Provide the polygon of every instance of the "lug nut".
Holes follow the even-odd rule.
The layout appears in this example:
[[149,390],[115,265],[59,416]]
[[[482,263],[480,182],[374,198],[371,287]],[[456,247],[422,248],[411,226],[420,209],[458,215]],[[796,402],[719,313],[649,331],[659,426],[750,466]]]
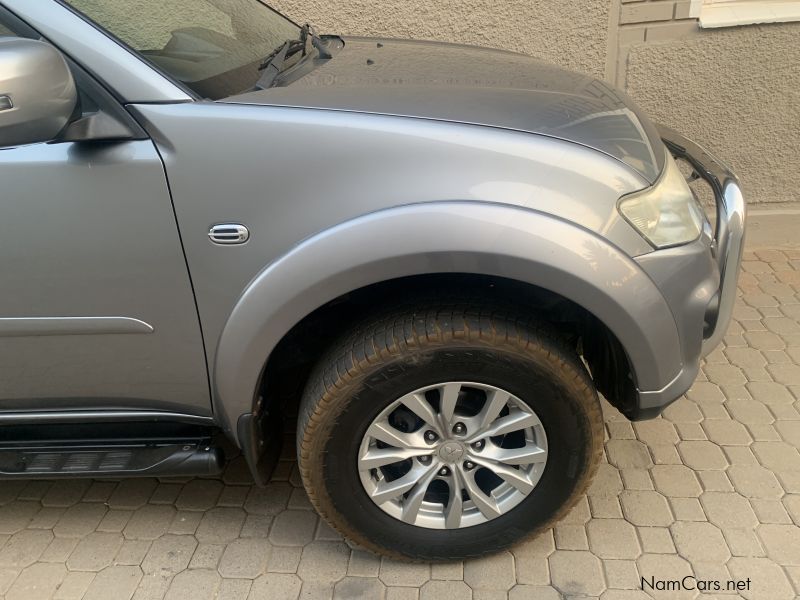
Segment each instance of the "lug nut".
[[469,461],[465,461],[464,466],[465,469],[467,470],[471,470],[475,468],[475,464],[473,462]]
[[425,432],[424,437],[425,441],[429,443],[431,443],[435,442],[438,438],[437,434],[434,432],[429,430]]
[[431,461],[431,456],[427,455],[428,456],[423,455],[418,457],[419,462],[423,464],[429,464]]
[[439,472],[439,475],[442,476],[446,476],[450,475],[450,469],[447,467],[442,467]]
[[453,433],[457,435],[462,435],[466,433],[466,427],[463,423],[459,422],[454,425],[453,429]]
[[478,440],[472,444],[472,448],[476,450],[481,450],[484,446],[484,441],[482,440]]

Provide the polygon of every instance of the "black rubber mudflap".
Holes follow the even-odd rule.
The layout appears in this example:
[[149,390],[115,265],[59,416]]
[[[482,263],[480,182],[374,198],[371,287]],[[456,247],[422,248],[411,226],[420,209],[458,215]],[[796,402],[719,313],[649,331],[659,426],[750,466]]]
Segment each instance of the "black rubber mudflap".
[[264,486],[268,483],[275,468],[280,455],[283,436],[283,429],[281,420],[277,418],[270,418],[269,412],[259,416],[250,414],[242,415],[238,422],[237,431],[243,455],[249,467],[255,483],[260,486]]

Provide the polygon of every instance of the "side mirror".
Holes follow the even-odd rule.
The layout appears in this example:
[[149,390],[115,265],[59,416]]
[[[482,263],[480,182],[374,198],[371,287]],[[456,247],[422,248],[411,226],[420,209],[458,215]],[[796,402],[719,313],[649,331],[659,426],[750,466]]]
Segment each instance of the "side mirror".
[[72,118],[78,101],[78,93],[70,70],[60,52],[47,43],[35,40],[11,37],[0,37],[0,147],[51,141],[60,133]]

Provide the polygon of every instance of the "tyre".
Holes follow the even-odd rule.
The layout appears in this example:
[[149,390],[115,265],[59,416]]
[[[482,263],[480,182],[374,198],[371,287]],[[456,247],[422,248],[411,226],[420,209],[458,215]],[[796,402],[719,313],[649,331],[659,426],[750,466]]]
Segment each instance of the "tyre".
[[317,511],[341,534],[364,547],[384,555],[415,560],[443,560],[467,558],[496,552],[547,528],[564,515],[586,489],[599,463],[603,439],[601,408],[592,382],[577,354],[546,326],[521,313],[472,302],[436,306],[435,302],[387,312],[364,323],[329,350],[312,371],[300,404],[297,443],[299,465],[306,491]]

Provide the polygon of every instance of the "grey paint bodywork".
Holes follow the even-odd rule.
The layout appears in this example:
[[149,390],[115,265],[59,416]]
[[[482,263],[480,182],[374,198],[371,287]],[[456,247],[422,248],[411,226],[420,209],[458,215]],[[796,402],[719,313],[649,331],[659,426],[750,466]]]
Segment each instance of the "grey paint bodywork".
[[[0,248],[28,248],[25,232],[41,227],[36,215],[53,214],[35,251],[19,259],[13,274],[20,293],[0,301],[0,317],[26,320],[15,325],[26,335],[4,337],[0,361],[9,372],[10,387],[0,390],[0,408],[17,415],[36,399],[37,406],[166,410],[212,418],[235,440],[238,418],[252,412],[263,365],[284,334],[306,315],[343,293],[380,281],[414,274],[465,272],[497,275],[540,286],[568,297],[597,316],[619,338],[629,358],[642,407],[658,407],[680,396],[696,376],[702,343],[704,311],[720,281],[707,237],[679,249],[656,251],[617,213],[618,198],[649,186],[660,172],[666,150],[649,123],[626,98],[599,82],[509,54],[431,44],[381,42],[388,58],[374,81],[357,65],[379,41],[352,40],[327,66],[284,87],[212,102],[197,100],[61,5],[48,1],[1,0],[102,81],[138,120],[153,140],[119,143],[90,153],[74,142],[0,150],[0,173],[16,193],[3,197],[2,213],[14,216]],[[219,246],[208,239],[210,225],[237,222],[250,228],[250,239],[242,245]],[[46,180],[26,189],[37,168],[66,183],[66,200],[55,205]],[[447,81],[420,65],[441,55],[454,64],[473,59]],[[11,372],[21,361],[53,363],[52,375],[32,385],[29,371]],[[66,240],[60,230],[65,218],[85,236],[101,231],[91,247],[84,237]],[[73,317],[99,317],[98,329],[68,331]],[[120,318],[141,320],[153,331],[119,332]],[[391,77],[392,67],[412,65],[419,78]],[[609,132],[621,124],[636,136],[626,141]],[[484,66],[471,85],[466,73],[475,60]],[[55,273],[58,295],[40,295]],[[63,274],[53,267],[53,256],[63,256]],[[38,316],[59,322],[31,323]]]
[[637,171],[650,183],[654,183],[664,165],[664,154],[658,132],[624,93],[602,81],[518,54],[451,44],[397,40],[345,38],[345,45],[332,60],[284,86],[239,95],[226,100],[232,102],[331,109],[404,116],[483,125],[551,136],[589,146],[616,158]]

